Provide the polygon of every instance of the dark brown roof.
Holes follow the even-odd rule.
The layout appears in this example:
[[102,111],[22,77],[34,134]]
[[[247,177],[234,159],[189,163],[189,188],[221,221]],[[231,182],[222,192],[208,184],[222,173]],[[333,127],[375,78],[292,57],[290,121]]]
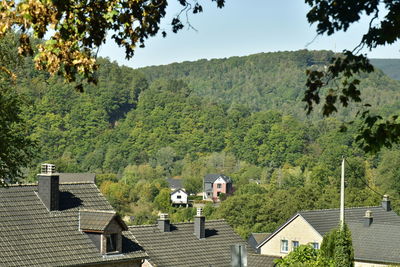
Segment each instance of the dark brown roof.
[[78,224],[79,220],[78,209],[93,209],[113,211],[111,206],[93,183],[60,184],[60,210],[49,212],[43,204],[37,194],[37,185],[11,186],[7,188],[0,188],[0,266],[66,266],[110,261],[126,260],[146,257],[145,253],[137,244],[135,239],[129,231],[123,232],[123,254],[112,256],[103,256],[87,235],[80,231]]
[[247,266],[252,267],[271,267],[275,266],[274,260],[279,259],[279,257],[264,255],[259,254],[255,254],[249,253],[247,257]]
[[171,226],[171,232],[161,232],[157,225],[143,226],[133,226],[129,228],[140,244],[146,251],[150,258],[151,263],[158,267],[169,266],[179,267],[186,266],[207,266],[218,267],[231,266],[231,245],[238,244],[246,244],[233,230],[224,220],[216,220],[212,221],[206,221],[205,227],[206,229],[206,238],[202,239],[198,239],[194,234],[194,223],[178,223]]

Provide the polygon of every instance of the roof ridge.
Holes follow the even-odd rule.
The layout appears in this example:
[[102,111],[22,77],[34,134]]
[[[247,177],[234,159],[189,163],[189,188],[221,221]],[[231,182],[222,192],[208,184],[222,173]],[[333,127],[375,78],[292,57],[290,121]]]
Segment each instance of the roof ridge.
[[[152,227],[159,226],[156,224],[148,224],[146,225],[135,225],[127,226],[130,228]],[[189,221],[191,222],[183,222],[171,223],[171,225],[179,225],[190,224],[194,224],[194,221]],[[224,219],[216,219],[214,220],[206,220],[206,223],[211,222],[226,222],[226,220]]]
[[[339,210],[339,208],[329,208],[325,209],[320,209],[306,210],[302,210],[298,211],[298,213],[305,212],[313,212],[324,211],[335,210]],[[345,206],[345,210],[359,209],[366,208],[383,208],[380,206],[361,206],[359,207],[348,207],[346,208]]]
[[2,188],[12,187],[16,187],[29,186],[36,186],[39,184],[35,183],[28,183],[24,184],[10,184],[5,187]]
[[69,184],[73,185],[78,184],[95,184],[95,182],[89,181],[77,181],[75,182],[62,182],[58,183],[61,185],[65,185]]
[[[10,184],[3,188],[11,187],[15,187],[30,186],[38,186],[38,182],[34,182],[36,183],[26,183],[14,184]],[[63,185],[68,185],[85,184],[95,184],[94,182],[88,181],[78,181],[76,182],[61,182],[58,184]]]
[[88,209],[79,209],[79,211],[93,212],[104,213],[116,214],[116,212],[112,210],[104,210]]

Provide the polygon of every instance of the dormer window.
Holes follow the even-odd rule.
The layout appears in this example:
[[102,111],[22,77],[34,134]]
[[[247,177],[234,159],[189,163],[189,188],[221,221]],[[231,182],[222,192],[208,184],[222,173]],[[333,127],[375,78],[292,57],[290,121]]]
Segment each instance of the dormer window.
[[108,234],[110,235],[106,235],[106,252],[108,253],[113,252],[117,252],[118,250],[117,248],[118,234]]
[[101,254],[116,253],[122,253],[122,231],[128,230],[127,226],[115,212],[111,211],[81,210],[79,218],[80,231],[84,232],[92,241],[99,250]]

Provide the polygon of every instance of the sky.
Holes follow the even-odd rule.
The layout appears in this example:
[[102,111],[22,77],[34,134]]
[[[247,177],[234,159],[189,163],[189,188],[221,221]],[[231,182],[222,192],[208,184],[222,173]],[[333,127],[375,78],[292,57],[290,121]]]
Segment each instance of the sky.
[[[167,38],[162,38],[160,34],[147,40],[145,48],[138,48],[133,59],[126,60],[124,51],[109,40],[105,45],[100,48],[99,55],[110,59],[124,65],[135,68],[154,65],[163,65],[175,62],[192,61],[200,59],[225,58],[235,56],[243,56],[262,52],[293,51],[302,49],[315,50],[331,50],[339,53],[345,49],[351,50],[357,46],[368,27],[369,18],[363,18],[358,22],[353,24],[347,32],[340,32],[330,36],[316,36],[316,26],[308,23],[306,17],[309,7],[301,0],[226,0],[225,8],[219,9],[209,0],[199,0],[204,9],[203,13],[189,16],[190,23],[196,30],[187,27],[176,34],[172,33],[170,25],[171,20],[181,9],[177,0],[171,0],[168,7],[166,16],[161,23],[161,28],[167,30]],[[375,49],[371,51],[363,50],[371,58],[400,58],[399,43]]]

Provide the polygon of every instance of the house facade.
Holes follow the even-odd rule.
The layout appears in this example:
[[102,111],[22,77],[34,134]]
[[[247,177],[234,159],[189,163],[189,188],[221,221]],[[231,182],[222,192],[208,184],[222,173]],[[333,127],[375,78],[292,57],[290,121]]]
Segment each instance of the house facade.
[[221,194],[229,195],[233,193],[233,190],[232,181],[229,177],[222,174],[209,174],[204,177],[204,181],[203,188],[204,186],[203,196],[203,200],[218,200]]
[[178,190],[172,191],[170,195],[171,202],[172,204],[181,205],[187,205],[188,203],[188,195],[185,190],[181,189],[176,189]]
[[[352,234],[355,264],[356,267],[364,267],[396,265],[400,265],[400,217],[395,212],[391,210],[389,198],[385,197],[382,202],[382,206],[347,208],[345,211],[345,220]],[[283,257],[300,245],[309,244],[318,249],[320,248],[324,235],[339,225],[339,209],[329,209],[325,210],[302,211],[297,213],[274,232],[263,240],[257,247],[260,254],[266,255]]]
[[42,173],[38,175],[38,184],[14,185],[0,189],[0,266],[106,266],[140,266],[148,256],[138,244],[136,240],[125,224],[115,212],[93,182],[71,181],[66,183],[60,182],[59,174],[55,172],[54,166],[47,164],[42,167]]

